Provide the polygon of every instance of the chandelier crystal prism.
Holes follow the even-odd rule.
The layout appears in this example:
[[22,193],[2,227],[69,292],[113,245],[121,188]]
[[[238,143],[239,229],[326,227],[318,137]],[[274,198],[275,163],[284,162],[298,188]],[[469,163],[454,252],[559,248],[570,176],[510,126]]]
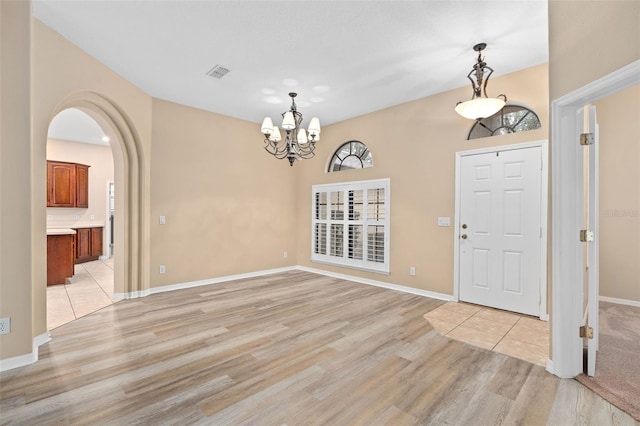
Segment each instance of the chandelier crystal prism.
[[315,154],[315,145],[318,140],[321,131],[319,119],[316,117],[312,118],[307,130],[301,127],[303,119],[302,114],[298,112],[295,102],[296,93],[292,92],[288,94],[290,95],[292,102],[290,109],[282,114],[283,120],[281,126],[285,133],[285,137],[283,141],[278,125],[274,126],[270,117],[265,117],[262,124],[261,129],[264,136],[265,150],[278,159],[288,158],[291,167],[296,159],[307,159],[312,158]]
[[464,102],[458,102],[454,110],[460,115],[468,119],[477,120],[492,116],[503,108],[507,100],[506,96],[502,94],[495,98],[489,98],[486,93],[486,87],[489,79],[494,70],[485,63],[481,55],[482,50],[486,48],[486,43],[478,43],[472,49],[478,53],[477,60],[467,77],[471,82],[473,91],[473,95],[471,100]]

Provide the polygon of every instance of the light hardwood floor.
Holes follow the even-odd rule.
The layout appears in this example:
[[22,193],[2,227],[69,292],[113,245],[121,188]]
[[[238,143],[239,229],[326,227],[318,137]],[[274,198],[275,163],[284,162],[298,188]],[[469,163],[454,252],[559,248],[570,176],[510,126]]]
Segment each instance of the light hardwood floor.
[[435,424],[485,425],[502,424],[554,424],[635,425],[631,418],[573,380],[561,380],[547,373],[542,367],[441,336],[422,316],[444,303],[439,301],[303,272],[286,273],[159,294],[119,302],[52,330],[52,341],[42,346],[38,363],[0,374],[0,423],[5,424],[195,424],[314,425],[387,424],[392,425]]

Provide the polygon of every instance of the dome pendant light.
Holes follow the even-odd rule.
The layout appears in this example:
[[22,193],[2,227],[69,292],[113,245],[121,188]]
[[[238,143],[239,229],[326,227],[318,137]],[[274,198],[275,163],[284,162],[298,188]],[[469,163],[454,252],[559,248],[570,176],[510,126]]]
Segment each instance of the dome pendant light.
[[486,49],[486,43],[478,43],[472,49],[478,53],[477,62],[466,77],[471,81],[473,92],[473,96],[471,100],[464,102],[458,102],[454,110],[460,115],[468,119],[477,120],[492,116],[503,108],[507,100],[506,96],[502,94],[495,98],[489,98],[486,93],[486,89],[487,83],[493,71],[484,61],[481,55],[482,50]]

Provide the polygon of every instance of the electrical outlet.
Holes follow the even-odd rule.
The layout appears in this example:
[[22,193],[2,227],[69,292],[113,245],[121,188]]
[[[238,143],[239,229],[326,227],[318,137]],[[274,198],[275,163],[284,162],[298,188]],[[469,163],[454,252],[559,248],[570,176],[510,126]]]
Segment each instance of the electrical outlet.
[[416,268],[412,266],[409,268],[409,272],[410,276],[415,276],[416,274]]
[[160,274],[164,274],[166,271],[165,265],[160,265],[159,268],[159,272]]
[[80,220],[80,215],[75,215],[75,220]]
[[283,258],[288,258],[288,252],[286,251],[284,251],[283,256]]
[[47,220],[53,220],[54,216],[52,215],[48,215],[47,218]]
[[90,220],[95,220],[95,215],[91,214],[93,215],[90,215]]
[[8,318],[1,318],[0,321],[0,335],[7,334],[11,333],[10,332],[10,317],[6,317]]

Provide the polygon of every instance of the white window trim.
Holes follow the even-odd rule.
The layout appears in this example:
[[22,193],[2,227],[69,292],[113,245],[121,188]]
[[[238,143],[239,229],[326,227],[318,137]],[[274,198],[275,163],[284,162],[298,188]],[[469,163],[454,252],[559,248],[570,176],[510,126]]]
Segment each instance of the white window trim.
[[[390,256],[390,178],[382,179],[335,183],[329,184],[313,185],[311,197],[311,261],[314,262],[368,271],[385,274],[389,274]],[[347,251],[345,250],[342,257],[338,257],[327,254],[321,254],[315,253],[315,228],[316,223],[343,223],[348,224],[348,219],[336,220],[330,218],[329,195],[330,192],[340,191],[345,193],[345,200],[347,200],[347,196],[346,192],[350,190],[362,190],[366,193],[368,189],[383,188],[385,196],[384,213],[385,218],[381,223],[384,227],[384,262],[376,262],[365,260],[353,259],[347,258]],[[320,192],[327,192],[327,219],[315,219],[315,195]],[[354,221],[354,224],[363,224],[364,230],[370,223],[366,218],[362,220]],[[330,226],[327,232],[327,253],[329,252],[330,238]],[[366,254],[367,242],[365,238],[363,250]]]

